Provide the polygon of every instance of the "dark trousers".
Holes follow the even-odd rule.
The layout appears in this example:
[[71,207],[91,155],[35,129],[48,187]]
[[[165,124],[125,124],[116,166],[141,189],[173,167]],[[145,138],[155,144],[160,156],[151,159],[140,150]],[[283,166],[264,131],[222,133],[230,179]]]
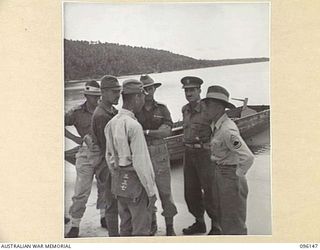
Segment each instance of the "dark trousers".
[[210,150],[206,149],[192,149],[186,147],[184,161],[184,186],[185,198],[188,208],[189,212],[196,218],[200,218],[204,216],[204,212],[205,210],[214,223],[218,224],[218,208],[217,197],[215,196],[216,192],[214,192],[215,174],[215,163],[211,161],[210,156]]
[[220,225],[222,229],[222,234],[227,235],[247,235],[246,218],[246,204],[248,192],[248,188],[246,179],[245,175],[240,177],[235,174],[236,166],[228,165],[230,166],[217,166],[216,174],[217,194],[219,201],[219,215]]

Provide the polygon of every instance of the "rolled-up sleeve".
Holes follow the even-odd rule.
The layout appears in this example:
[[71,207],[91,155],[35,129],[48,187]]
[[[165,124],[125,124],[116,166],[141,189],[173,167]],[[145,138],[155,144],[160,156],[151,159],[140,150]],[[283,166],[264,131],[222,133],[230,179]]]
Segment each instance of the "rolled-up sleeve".
[[64,118],[65,122],[65,126],[70,126],[74,125],[75,121],[75,114],[73,109],[69,110],[65,115]]

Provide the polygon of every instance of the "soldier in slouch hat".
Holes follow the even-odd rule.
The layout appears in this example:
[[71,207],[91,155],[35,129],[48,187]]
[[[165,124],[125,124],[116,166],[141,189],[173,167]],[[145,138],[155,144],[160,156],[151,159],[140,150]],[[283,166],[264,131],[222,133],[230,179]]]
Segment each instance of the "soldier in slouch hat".
[[254,160],[254,156],[242,138],[236,125],[225,113],[225,108],[234,108],[235,106],[229,102],[229,94],[227,90],[221,86],[214,85],[209,87],[206,96],[203,100],[206,104],[208,117],[211,122],[211,128],[213,132],[211,136],[211,142],[212,160],[216,163],[215,182],[216,188],[214,189],[219,203],[219,223],[222,230],[222,234],[229,235],[243,235],[247,234],[246,219],[246,204],[248,192],[248,187],[246,179],[246,173],[252,165]]
[[[157,88],[161,86],[161,83],[157,83],[148,75],[142,75],[140,79],[146,92],[148,93],[145,98],[145,103],[141,111],[137,115],[138,120],[143,127],[155,175],[155,180],[163,210],[162,214],[165,218],[166,228],[166,236],[175,236],[173,224],[173,218],[177,213],[177,209],[174,203],[172,195],[171,187],[170,158],[167,145],[164,139],[165,138],[171,135],[171,129],[173,124],[170,113],[166,105],[156,101],[154,98],[154,94]],[[151,236],[155,234],[157,230],[156,212],[156,208],[155,206],[152,218]]]

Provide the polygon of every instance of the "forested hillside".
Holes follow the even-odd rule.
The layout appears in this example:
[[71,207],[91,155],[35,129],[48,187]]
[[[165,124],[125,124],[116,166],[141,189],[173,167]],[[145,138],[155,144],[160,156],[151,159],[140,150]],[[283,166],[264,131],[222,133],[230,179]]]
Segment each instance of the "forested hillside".
[[168,51],[160,50],[149,48],[135,47],[109,43],[68,40],[64,39],[64,56],[65,80],[90,79],[99,78],[107,73],[116,76],[147,73],[170,71],[216,66],[255,62],[268,61],[268,58],[251,58],[237,59],[215,60],[198,60],[193,58],[172,53]]

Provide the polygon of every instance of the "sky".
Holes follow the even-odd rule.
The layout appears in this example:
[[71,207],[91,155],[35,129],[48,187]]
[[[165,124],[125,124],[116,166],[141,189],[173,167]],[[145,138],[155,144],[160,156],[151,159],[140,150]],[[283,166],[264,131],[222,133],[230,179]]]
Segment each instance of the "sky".
[[64,35],[65,39],[96,41],[167,50],[179,54],[199,59],[207,59],[211,60],[231,58],[269,57],[269,14],[270,8],[269,3],[133,3],[70,3],[64,3]]

